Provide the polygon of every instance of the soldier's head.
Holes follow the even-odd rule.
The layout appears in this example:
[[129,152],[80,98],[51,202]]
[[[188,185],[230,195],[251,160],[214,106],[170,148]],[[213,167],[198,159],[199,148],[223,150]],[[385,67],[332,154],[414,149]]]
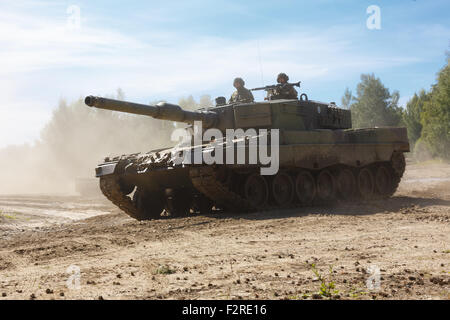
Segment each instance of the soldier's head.
[[289,77],[284,73],[280,73],[279,75],[278,73],[277,79],[277,83],[287,83],[289,79]]
[[243,79],[239,77],[237,78],[235,78],[233,82],[233,86],[237,89],[243,87],[244,87],[245,83]]

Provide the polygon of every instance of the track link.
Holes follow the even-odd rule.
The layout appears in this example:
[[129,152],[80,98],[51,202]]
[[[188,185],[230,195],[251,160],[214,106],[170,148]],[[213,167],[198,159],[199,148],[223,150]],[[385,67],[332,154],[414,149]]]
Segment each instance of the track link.
[[226,209],[236,211],[251,211],[258,209],[253,207],[250,203],[239,195],[231,190],[225,183],[220,182],[217,178],[217,172],[213,166],[205,166],[203,167],[195,167],[191,168],[189,174],[194,187],[200,192],[210,199],[216,204]]

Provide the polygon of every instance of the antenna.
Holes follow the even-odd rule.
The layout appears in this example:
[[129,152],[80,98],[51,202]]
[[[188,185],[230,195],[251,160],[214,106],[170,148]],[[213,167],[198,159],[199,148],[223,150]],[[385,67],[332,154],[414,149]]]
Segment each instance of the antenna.
[[261,52],[260,48],[259,39],[257,39],[257,46],[258,58],[260,70],[261,76],[261,85],[264,85],[264,78],[262,65],[261,58]]

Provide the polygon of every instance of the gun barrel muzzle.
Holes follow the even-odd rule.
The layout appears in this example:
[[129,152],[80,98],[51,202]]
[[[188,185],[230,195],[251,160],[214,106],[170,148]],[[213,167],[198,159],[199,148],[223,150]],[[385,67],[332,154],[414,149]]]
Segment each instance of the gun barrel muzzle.
[[94,106],[97,100],[98,99],[94,96],[90,95],[85,97],[85,104],[91,107]]

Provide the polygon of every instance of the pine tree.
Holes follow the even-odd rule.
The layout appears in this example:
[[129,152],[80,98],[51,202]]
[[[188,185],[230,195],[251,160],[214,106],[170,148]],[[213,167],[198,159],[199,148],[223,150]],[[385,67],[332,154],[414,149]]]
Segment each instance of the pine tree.
[[422,132],[423,139],[429,146],[434,156],[450,159],[450,68],[449,64],[450,58],[447,58],[447,65],[438,73],[437,82],[432,88],[431,93],[431,99],[425,102],[421,116]]
[[349,109],[352,103],[352,99],[353,99],[351,90],[347,87],[345,90],[344,94],[341,100],[341,104],[342,108],[347,109]]
[[421,116],[425,103],[431,99],[431,95],[422,89],[418,94],[415,93],[414,95],[407,103],[405,111],[403,114],[403,120],[408,130],[408,135],[411,145],[414,145],[421,136],[422,131]]
[[398,91],[394,91],[391,95],[388,88],[384,87],[379,78],[375,78],[375,74],[361,74],[361,81],[357,87],[357,96],[352,98],[354,102],[351,106],[353,127],[364,127],[387,126],[396,126],[400,124],[402,116],[402,110],[398,105],[399,95]]

